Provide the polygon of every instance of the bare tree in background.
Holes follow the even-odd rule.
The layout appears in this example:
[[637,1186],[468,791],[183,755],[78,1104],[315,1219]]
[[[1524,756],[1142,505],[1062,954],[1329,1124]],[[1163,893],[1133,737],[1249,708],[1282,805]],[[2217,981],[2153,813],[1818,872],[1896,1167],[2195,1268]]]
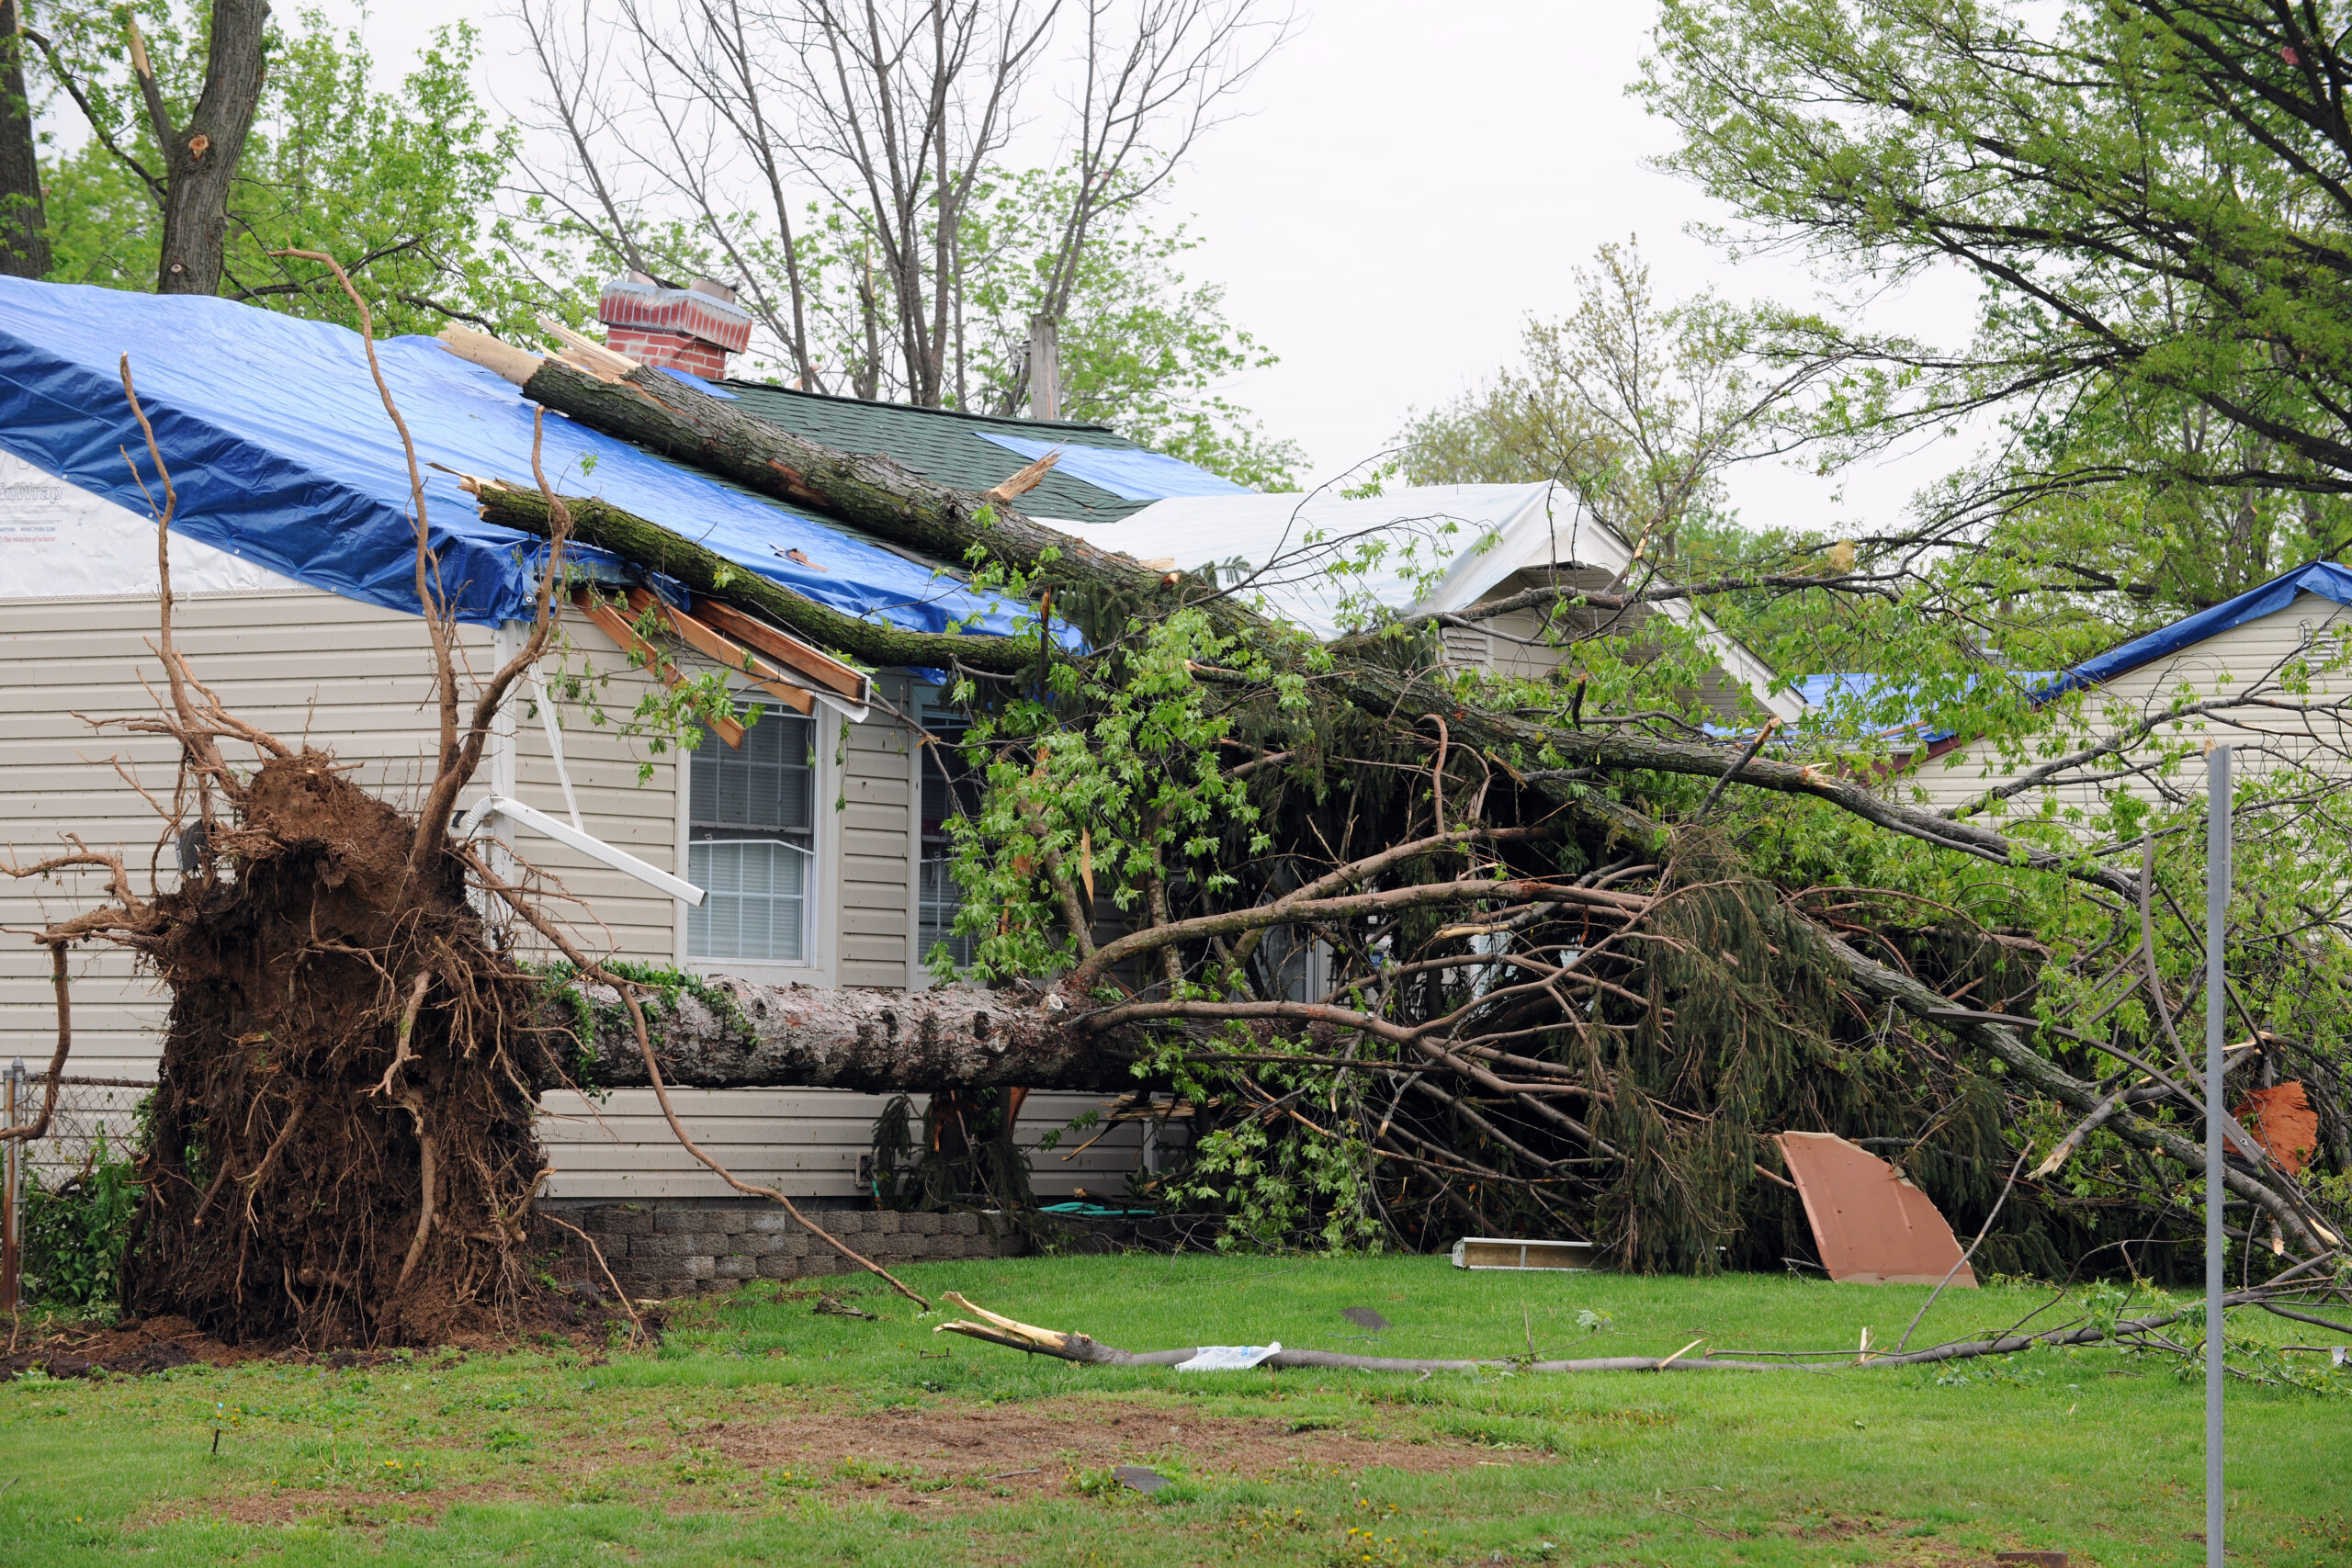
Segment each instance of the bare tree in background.
[[513,14],[525,29],[542,95],[531,102],[540,118],[525,122],[527,130],[560,143],[563,160],[559,175],[549,179],[526,167],[518,190],[641,271],[647,264],[636,243],[635,198],[612,185],[607,169],[618,157],[599,157],[600,147],[616,154],[627,147],[626,132],[616,125],[599,87],[611,69],[613,37],[589,0],[581,0],[575,24],[560,0],[524,0]]
[[[1049,62],[1052,39],[1073,13],[1066,0],[909,0],[852,6],[842,0],[786,0],[763,9],[735,0],[695,0],[677,14],[629,0],[603,14],[593,0],[521,0],[539,80],[535,128],[560,157],[518,186],[639,271],[661,237],[697,248],[736,274],[741,295],[807,387],[821,389],[826,375],[859,396],[899,395],[917,404],[965,403],[966,220],[1017,128],[1021,93]],[[1108,216],[1145,199],[1164,182],[1289,28],[1288,16],[1263,16],[1263,0],[1082,0],[1075,6],[1072,117],[1055,154],[1067,162],[1069,194],[1051,254],[1040,258],[1032,336],[1047,343],[1070,307],[1086,249]],[[838,363],[826,367],[808,224],[796,225],[794,205],[814,197],[842,221],[846,309],[837,313]],[[1025,376],[997,390],[1006,412],[1018,403]]]
[[1148,197],[1171,175],[1204,133],[1230,116],[1229,99],[1290,32],[1290,16],[1264,16],[1248,0],[1144,0],[1131,28],[1123,27],[1116,0],[1083,0],[1083,86],[1076,104],[1075,147],[1068,162],[1075,188],[1031,323],[1032,371],[1006,387],[999,412],[1011,414],[1023,382],[1027,382],[1033,418],[1059,414],[1059,388],[1043,386],[1034,372],[1039,358],[1051,357],[1057,374],[1057,333],[1069,310],[1085,248],[1102,220]]

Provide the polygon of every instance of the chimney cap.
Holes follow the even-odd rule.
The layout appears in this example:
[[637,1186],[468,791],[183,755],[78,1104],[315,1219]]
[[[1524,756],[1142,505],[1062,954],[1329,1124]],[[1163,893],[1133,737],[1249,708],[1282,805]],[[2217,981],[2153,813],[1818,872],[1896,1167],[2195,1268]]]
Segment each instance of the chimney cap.
[[633,328],[674,333],[695,338],[732,354],[745,351],[753,327],[753,316],[734,299],[732,291],[710,279],[696,279],[696,287],[680,287],[632,269],[605,285],[599,301],[597,317],[608,328]]

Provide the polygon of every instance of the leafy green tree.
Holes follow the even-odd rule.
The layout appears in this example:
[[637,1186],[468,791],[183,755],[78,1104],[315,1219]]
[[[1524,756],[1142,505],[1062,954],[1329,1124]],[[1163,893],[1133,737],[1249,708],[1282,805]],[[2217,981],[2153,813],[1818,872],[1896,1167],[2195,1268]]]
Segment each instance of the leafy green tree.
[[1849,367],[1843,395],[1822,405],[1822,433],[1848,455],[1981,419],[1998,432],[1985,460],[1928,500],[1915,526],[1883,526],[1881,552],[1967,549],[1975,601],[1990,616],[2038,597],[2114,626],[2172,618],[2351,543],[2352,254],[2344,245],[2352,136],[2337,106],[2352,70],[2332,13],[2233,0],[2019,8],[1924,0],[1667,0],[1642,94],[1685,138],[1668,162],[1736,210],[1735,253],[1769,245],[1815,255],[1853,298],[1909,277],[1956,268],[1981,285],[1973,331],[1963,343],[1930,344],[1872,331],[1859,319],[1781,312],[1770,346],[1786,355],[1838,354]]
[[[351,302],[317,266],[272,253],[302,248],[337,255],[372,302],[380,331],[431,331],[451,319],[519,333],[551,294],[513,263],[514,233],[488,220],[501,177],[514,155],[517,132],[480,104],[470,84],[480,37],[469,22],[439,29],[396,90],[372,85],[373,60],[356,32],[338,32],[315,10],[303,12],[298,31],[271,30],[265,43],[269,68],[253,128],[229,186],[220,292],[289,312],[353,324]],[[54,279],[133,288],[151,288],[164,239],[164,206],[147,173],[157,165],[152,123],[127,111],[125,84],[107,85],[113,36],[90,17],[61,31],[57,57],[74,74],[96,134],[51,160],[47,172]],[[141,13],[159,93],[168,114],[179,115],[195,90],[201,21],[157,2]]]
[[1400,437],[1402,471],[1415,483],[1559,480],[1586,510],[1629,538],[1669,554],[1684,526],[1725,517],[1724,478],[1735,465],[1784,453],[1803,434],[1793,418],[1806,412],[1798,399],[1824,371],[1810,362],[1776,376],[1755,360],[1749,319],[1710,294],[1670,305],[1659,302],[1637,247],[1605,243],[1590,267],[1576,270],[1579,302],[1558,321],[1531,321],[1524,328],[1521,365],[1506,368],[1487,387],[1413,420]]
[[[1253,417],[1215,389],[1226,378],[1279,361],[1226,315],[1223,285],[1189,282],[1177,265],[1202,243],[1184,223],[1159,228],[1141,204],[1117,204],[1099,218],[1071,272],[1058,336],[1062,418],[1108,424],[1130,438],[1261,490],[1291,490],[1305,454],[1292,442],[1269,438]],[[967,216],[957,249],[964,262],[958,397],[971,410],[1008,414],[1028,400],[1030,322],[1046,308],[1055,279],[1059,233],[1077,197],[1069,171],[1035,169],[1000,175]]]

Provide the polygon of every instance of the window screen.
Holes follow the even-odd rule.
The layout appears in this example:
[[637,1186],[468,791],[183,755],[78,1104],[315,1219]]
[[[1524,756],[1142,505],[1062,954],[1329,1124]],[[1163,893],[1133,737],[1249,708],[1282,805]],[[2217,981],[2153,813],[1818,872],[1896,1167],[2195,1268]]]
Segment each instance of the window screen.
[[803,962],[808,955],[808,890],[813,850],[814,785],[809,720],[769,712],[747,728],[740,749],[707,731],[689,758],[689,879],[707,893],[704,905],[688,912],[688,953],[696,957]]

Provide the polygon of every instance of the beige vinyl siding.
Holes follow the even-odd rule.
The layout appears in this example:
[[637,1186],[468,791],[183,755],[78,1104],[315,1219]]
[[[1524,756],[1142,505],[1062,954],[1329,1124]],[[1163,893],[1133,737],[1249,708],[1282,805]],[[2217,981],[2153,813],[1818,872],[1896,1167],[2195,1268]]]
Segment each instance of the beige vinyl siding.
[[[840,716],[820,712],[821,743],[839,754],[838,835],[832,887],[838,984],[904,988],[909,983],[911,949],[910,857],[916,851],[910,732],[894,722],[849,725],[845,744]],[[836,803],[820,802],[820,817]]]
[[[13,858],[34,861],[62,851],[65,833],[123,855],[143,897],[152,859],[165,887],[176,884],[175,858],[154,810],[115,771],[115,760],[161,801],[170,801],[177,750],[167,739],[92,728],[79,719],[152,715],[164,687],[159,661],[150,648],[158,622],[153,597],[118,600],[0,604],[0,840]],[[308,590],[187,598],[176,606],[175,640],[232,711],[294,746],[305,739],[334,751],[366,788],[413,806],[430,757],[430,654],[422,621]],[[95,947],[74,953],[74,1075],[140,1077],[153,1073],[164,1000],[151,978],[134,974],[129,955]],[[54,1016],[47,953],[21,941],[0,942],[0,1051],[43,1066],[54,1045]],[[0,923],[24,929],[62,918],[103,900],[103,877],[73,874],[49,885],[0,885]]]
[[[856,1179],[861,1157],[870,1153],[873,1124],[888,1098],[832,1090],[673,1091],[672,1101],[691,1138],[745,1181],[779,1187],[787,1196],[854,1199],[865,1196]],[[650,1092],[617,1090],[598,1105],[573,1094],[549,1094],[540,1133],[548,1157],[560,1172],[548,1186],[550,1197],[637,1201],[731,1196],[730,1188],[687,1155],[671,1137]],[[1082,1186],[1091,1195],[1117,1195],[1142,1157],[1142,1129],[1137,1123],[1121,1123],[1091,1147],[1072,1153],[1102,1128],[1062,1134],[1057,1149],[1037,1152],[1037,1141],[1091,1110],[1106,1110],[1112,1101],[1091,1095],[1050,1093],[1029,1096],[1016,1137],[1032,1153],[1033,1188],[1043,1200],[1065,1198]],[[917,1131],[925,1097],[915,1096]]]
[[[2272,679],[2274,671],[2303,650],[2307,635],[2325,649],[2352,619],[2352,609],[2307,592],[2284,608],[2118,676],[2082,697],[2079,725],[2052,740],[2051,755],[2064,755],[2115,732],[2118,723],[2165,710],[2185,687],[2200,698],[2248,691]],[[1976,741],[1924,760],[1892,784],[1901,796],[1941,811],[1959,805],[2047,760],[2039,753],[2014,762],[1989,742]],[[2216,740],[2246,739],[2246,731],[2266,731],[2281,749],[2296,755],[2312,751],[2312,743],[2296,733],[2302,727],[2291,714],[2245,709],[2226,719],[2189,720]],[[2027,794],[2006,803],[2010,816],[2041,809],[2044,797],[2055,799],[2060,808],[2098,808],[2100,785],[2075,784]],[[2312,681],[2310,694],[2281,694],[2288,702],[2319,701],[2352,691],[2352,673],[2338,670]],[[2190,793],[2202,792],[2203,761],[2192,756],[2177,764],[2172,783]],[[2249,755],[2240,768],[2271,765],[2264,759]],[[2152,786],[2135,782],[2132,788],[2152,796]]]

